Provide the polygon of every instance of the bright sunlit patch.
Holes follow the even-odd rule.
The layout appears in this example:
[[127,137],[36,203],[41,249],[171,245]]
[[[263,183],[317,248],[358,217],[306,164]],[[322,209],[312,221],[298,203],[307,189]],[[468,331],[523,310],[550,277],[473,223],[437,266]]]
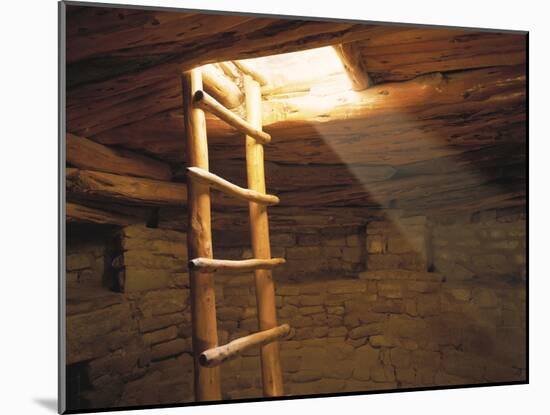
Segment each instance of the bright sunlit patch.
[[[268,124],[277,121],[304,122],[316,129],[314,136],[322,140],[326,151],[334,154],[339,162],[346,165],[349,172],[364,191],[358,193],[367,194],[371,204],[387,207],[392,205],[393,200],[388,200],[387,192],[377,182],[372,172],[379,168],[388,167],[388,176],[383,180],[390,180],[396,169],[390,170],[391,163],[382,152],[376,161],[368,153],[378,145],[385,145],[392,153],[408,150],[400,147],[399,137],[388,137],[381,143],[380,136],[384,131],[373,126],[382,122],[404,125],[403,134],[410,134],[417,129],[418,122],[412,113],[396,111],[384,121],[376,115],[387,104],[389,99],[396,103],[395,95],[389,96],[386,88],[377,85],[359,92],[352,90],[352,83],[338,55],[332,46],[245,60],[269,80],[268,85],[262,88],[264,99],[264,122]],[[438,148],[445,142],[445,138],[432,131],[418,130],[418,140],[427,148]],[[405,239],[415,241],[415,235],[410,233],[410,229],[403,229],[398,220],[394,225]],[[481,185],[481,179],[472,172],[466,171],[462,175],[469,181]],[[449,170],[456,170],[455,165],[460,162],[449,157],[445,162]],[[408,188],[395,190],[395,198],[406,197]],[[388,219],[392,219],[395,210],[388,209]],[[426,85],[420,89],[430,87]]]
[[326,89],[328,80],[332,89],[340,91],[351,89],[351,84],[346,74],[342,64],[333,47],[329,46],[319,48],[246,60],[243,61],[251,64],[269,80],[270,87],[274,89],[283,88],[296,87],[300,85],[311,90],[315,89],[316,85],[320,84]]

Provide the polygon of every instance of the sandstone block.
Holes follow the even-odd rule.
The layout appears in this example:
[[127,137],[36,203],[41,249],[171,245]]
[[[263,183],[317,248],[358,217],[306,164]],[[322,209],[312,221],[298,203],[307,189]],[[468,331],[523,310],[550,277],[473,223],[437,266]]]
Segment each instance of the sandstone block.
[[[323,247],[322,248],[322,252],[324,256],[330,259],[334,259],[341,258],[343,254],[342,251],[343,248],[339,247],[325,246]],[[340,262],[336,261],[335,264],[340,264]]]
[[294,234],[283,233],[283,234],[279,233],[275,233],[270,235],[270,242],[272,246],[290,247],[295,245],[296,243],[296,238]]
[[398,345],[399,344],[398,340],[388,337],[384,335],[374,335],[369,338],[369,342],[372,346],[377,348],[384,347],[394,347]]
[[395,380],[395,375],[394,370],[391,366],[375,365],[371,370],[371,379],[376,382],[391,382]]
[[344,327],[333,327],[335,328],[330,328],[327,333],[328,337],[342,337],[346,336],[347,332],[347,329]]
[[298,247],[291,247],[286,250],[286,258],[290,260],[297,259],[319,259],[321,256],[321,248],[318,246],[309,246],[307,247],[302,246]]
[[361,244],[361,239],[360,235],[356,234],[351,234],[353,235],[348,235],[346,238],[346,245],[349,247],[359,247]]
[[367,242],[367,252],[370,254],[382,254],[386,253],[387,249],[387,242],[385,237],[381,235],[369,235],[366,240]]
[[346,245],[346,236],[344,235],[327,235],[325,236],[324,236],[321,242],[323,246],[340,247],[345,247]]
[[407,350],[400,348],[393,348],[390,353],[392,365],[399,368],[408,368],[411,363],[411,353]]
[[360,380],[369,380],[371,376],[371,368],[372,368],[380,364],[379,361],[379,350],[375,349],[368,345],[360,347],[356,350],[356,365],[353,371],[353,378]]
[[379,281],[377,285],[378,291],[378,295],[382,297],[387,298],[394,299],[403,297],[406,290],[404,283],[395,280],[393,281]]
[[67,254],[66,259],[66,269],[69,271],[79,270],[92,267],[93,262],[94,264],[94,259],[92,255],[88,253],[70,253],[72,254]]
[[373,255],[375,254],[367,256],[367,268],[370,270],[388,270],[401,269],[415,271],[426,271],[428,267],[427,259],[420,255],[412,254],[401,254]]
[[364,281],[360,280],[355,280],[347,279],[345,280],[337,280],[329,281],[327,287],[327,292],[331,294],[335,294],[356,293],[366,292],[366,285]]
[[145,318],[140,319],[138,323],[140,332],[144,333],[160,329],[174,325],[180,324],[185,322],[185,317],[183,313],[177,313],[175,314],[162,315]]
[[417,303],[417,311],[420,316],[430,316],[439,314],[441,306],[441,300],[439,294],[422,294],[418,296]]
[[298,245],[303,246],[317,246],[321,244],[321,240],[320,235],[316,234],[299,234],[297,237]]
[[159,343],[165,342],[173,339],[177,337],[178,331],[176,326],[170,326],[170,327],[153,332],[147,333],[143,336],[143,340],[146,345],[153,345]]
[[299,309],[299,313],[303,315],[310,315],[314,314],[323,313],[324,312],[324,308],[322,306],[318,305],[319,306],[312,306],[300,307]]
[[321,379],[322,375],[322,374],[321,370],[311,369],[305,369],[307,370],[302,370],[296,373],[295,373],[290,377],[291,381],[299,383],[308,382]]
[[293,285],[289,285],[277,284],[276,287],[276,293],[277,295],[286,296],[295,296],[299,295],[300,291],[300,288],[298,284]]
[[145,316],[156,316],[166,314],[170,314],[182,311],[187,307],[187,303],[189,296],[189,290],[183,289],[170,289],[166,290],[152,291],[145,293],[139,303],[139,307]]
[[155,290],[164,288],[168,288],[171,284],[171,272],[167,270],[129,267],[126,267],[119,272],[119,281],[121,281],[122,291],[128,293],[143,291]]
[[474,355],[461,352],[453,349],[450,349],[443,352],[442,359],[442,367],[447,373],[468,379],[477,380],[481,380],[483,377],[484,360],[481,358]]
[[185,339],[177,339],[164,343],[160,343],[153,346],[151,352],[151,357],[153,361],[162,359],[180,354],[186,351],[187,346]]
[[344,261],[352,263],[357,263],[362,262],[363,258],[363,253],[362,249],[358,246],[354,247],[346,247],[342,249],[342,253],[343,253],[342,257]]

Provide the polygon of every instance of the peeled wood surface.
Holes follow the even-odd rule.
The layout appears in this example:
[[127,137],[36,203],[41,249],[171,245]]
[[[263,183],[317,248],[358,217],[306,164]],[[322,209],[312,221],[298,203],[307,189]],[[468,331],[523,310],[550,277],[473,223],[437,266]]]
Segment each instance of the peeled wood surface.
[[242,72],[250,76],[257,82],[262,86],[266,86],[268,82],[265,76],[254,67],[254,65],[248,62],[240,60],[237,60],[232,63]]
[[224,106],[230,109],[238,107],[244,100],[244,97],[239,87],[220,70],[213,65],[206,65],[201,68],[204,89]]
[[284,264],[286,262],[284,258],[258,259],[234,260],[227,260],[204,258],[195,258],[190,261],[190,266],[199,269],[203,272],[213,272],[218,270],[235,271],[249,271],[259,269],[272,269],[277,266]]
[[225,345],[208,350],[202,353],[200,357],[200,364],[206,367],[214,367],[236,356],[252,347],[265,344],[285,337],[290,331],[290,327],[287,323],[279,326],[243,337],[232,341]]
[[[199,357],[202,352],[216,346],[218,342],[214,278],[212,273],[199,273],[191,268],[190,273],[190,285],[193,351],[194,359],[194,392],[196,401],[221,400],[220,374],[218,370],[205,368],[199,364]],[[206,127],[204,112],[193,106],[193,97],[195,93],[203,88],[201,70],[195,69],[183,73],[181,78],[182,84],[183,108],[185,119],[185,141],[188,165],[208,171],[209,166]],[[188,215],[188,258],[194,258],[199,257],[212,258],[213,254],[212,249],[210,191],[207,184],[191,181],[187,184],[189,188]]]
[[171,180],[171,170],[169,165],[151,158],[126,150],[119,150],[108,147],[83,137],[68,133],[66,136],[66,159],[69,164],[78,168],[141,177],[163,180]]
[[240,79],[241,75],[235,65],[230,61],[225,61],[223,62],[219,62],[218,64],[225,74],[235,80]]
[[188,167],[188,173],[191,179],[207,184],[221,191],[233,196],[247,201],[251,201],[262,204],[270,205],[279,203],[279,198],[275,196],[258,192],[253,190],[242,188],[224,179],[198,167]]
[[357,46],[358,42],[350,42],[352,43],[341,44],[334,46],[334,49],[338,55],[351,82],[353,90],[360,91],[367,88],[373,84],[370,78],[365,64],[362,58],[360,50]]
[[264,132],[253,127],[238,115],[229,110],[220,103],[218,102],[212,97],[203,91],[197,91],[194,96],[194,103],[203,110],[211,113],[227,123],[242,133],[253,137],[260,142],[265,144],[271,142],[271,136]]
[[[258,315],[258,324],[261,331],[277,327],[277,321],[274,284],[271,271],[264,269],[256,269],[255,274],[255,287]],[[274,342],[261,347],[262,383],[264,396],[282,396],[284,391],[278,343]],[[257,259],[271,259],[267,207],[251,201],[249,207],[250,228],[253,256]],[[245,146],[246,152],[246,165],[248,188],[262,193],[266,193],[264,163],[264,147],[252,137],[246,136]],[[259,83],[248,75],[244,75],[247,120],[256,128],[262,129],[262,97]]]
[[143,206],[184,206],[187,202],[187,186],[182,183],[178,183],[126,176],[88,170],[81,170],[73,168],[66,168],[66,186],[67,192],[74,196],[99,200],[133,204]]

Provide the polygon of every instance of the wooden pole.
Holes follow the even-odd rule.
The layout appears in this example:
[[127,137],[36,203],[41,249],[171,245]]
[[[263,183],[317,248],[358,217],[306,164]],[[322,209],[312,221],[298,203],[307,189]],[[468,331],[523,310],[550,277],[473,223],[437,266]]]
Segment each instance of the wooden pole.
[[269,205],[278,204],[280,199],[277,196],[264,194],[253,190],[242,188],[216,175],[202,169],[195,167],[188,167],[188,175],[189,179],[204,183],[222,192],[247,201],[254,201],[261,204]]
[[214,367],[232,358],[237,356],[241,353],[252,347],[266,344],[286,336],[290,331],[290,327],[287,323],[274,328],[259,332],[240,338],[236,339],[225,345],[214,348],[201,353],[200,360],[201,365],[208,367]]
[[[212,273],[206,273],[190,270],[191,311],[192,315],[192,335],[194,359],[194,392],[196,401],[221,400],[220,379],[219,368],[205,368],[199,364],[199,357],[202,352],[217,346],[218,342],[216,319],[214,278]],[[182,90],[185,125],[186,151],[188,165],[199,167],[207,171],[209,167],[205,116],[202,110],[193,106],[193,95],[198,90],[202,90],[202,77],[200,69],[193,69],[184,73],[182,77]],[[204,257],[212,259],[211,220],[209,186],[199,182],[189,181],[188,186],[188,258]]]
[[204,272],[213,272],[218,270],[235,271],[250,271],[258,269],[270,269],[286,263],[285,258],[257,259],[233,260],[226,260],[203,258],[195,258],[189,261],[189,268],[199,268]]
[[214,65],[205,65],[201,68],[204,86],[204,89],[219,101],[226,107],[231,109],[239,106],[243,102],[244,97],[241,91],[237,85],[225,75],[222,71],[217,69]]
[[[259,326],[260,330],[267,330],[277,326],[275,293],[271,270],[257,269],[255,273],[256,299],[257,303]],[[264,396],[280,396],[284,394],[280,362],[280,355],[278,342],[273,342],[261,347],[262,378]],[[253,202],[249,202],[249,211],[253,254],[256,259],[271,259],[267,206]],[[252,137],[246,135],[246,159],[248,188],[265,194],[266,190],[265,181],[263,145],[259,143]],[[244,80],[247,121],[260,130],[262,126],[262,110],[260,85],[248,75],[244,75]]]
[[235,60],[231,62],[246,75],[250,76],[262,86],[268,85],[268,79],[255,69],[251,64],[244,61]]
[[368,74],[366,67],[363,62],[361,54],[355,43],[345,43],[339,44],[333,47],[339,57],[352,84],[352,90],[359,91],[369,88],[373,83]]
[[226,108],[207,93],[203,91],[196,91],[194,98],[194,103],[200,108],[211,113],[227,123],[228,124],[244,134],[252,136],[257,140],[263,143],[269,143],[271,139],[270,135],[260,130],[254,128],[250,124],[234,113]]

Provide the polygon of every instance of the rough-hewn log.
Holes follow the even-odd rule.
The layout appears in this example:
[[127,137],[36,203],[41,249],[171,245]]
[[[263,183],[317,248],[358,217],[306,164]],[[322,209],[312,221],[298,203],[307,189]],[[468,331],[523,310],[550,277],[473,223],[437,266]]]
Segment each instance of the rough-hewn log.
[[83,137],[68,133],[66,136],[66,158],[68,163],[73,166],[78,168],[132,176],[143,177],[161,180],[170,180],[171,176],[171,170],[169,165],[151,158],[126,150],[116,149],[110,148]]
[[185,184],[119,175],[109,173],[67,168],[66,173],[66,182],[67,192],[77,197],[108,201],[114,201],[145,206],[184,206],[187,202],[187,188]]
[[215,16],[208,14],[181,12],[173,12],[102,7],[88,7],[67,19],[67,27],[68,35],[67,60],[69,64],[81,60],[87,59],[121,50],[135,49],[156,45],[159,51],[177,47],[173,42],[177,40],[189,42],[208,35],[212,35],[212,24],[215,19],[217,33],[224,32],[254,19],[250,16]]
[[[289,164],[323,164],[360,163],[400,165],[460,154],[497,143],[525,140],[525,109],[526,81],[525,66],[480,69],[443,75],[439,74],[420,77],[410,81],[377,85],[360,92],[312,93],[302,97],[264,100],[264,128],[276,139],[269,145],[268,160]],[[178,141],[183,125],[183,117],[174,111],[99,135],[96,139],[114,144],[135,145],[171,160],[182,160],[183,154]],[[209,143],[212,159],[242,159],[243,147],[239,140],[230,140],[232,130],[216,120],[208,120]]]
[[360,52],[364,65],[374,83],[409,80],[423,74],[438,72],[490,67],[526,64],[527,38],[525,33],[509,33],[455,29],[442,29],[380,25],[372,29],[370,35],[356,42],[356,47]]
[[[196,401],[221,400],[220,377],[219,370],[204,368],[199,363],[199,357],[202,352],[216,346],[218,342],[214,277],[212,273],[200,273],[192,269],[190,273],[190,282],[193,350],[194,360],[194,392]],[[209,167],[206,125],[204,112],[193,105],[193,97],[195,93],[203,88],[201,69],[193,69],[182,74],[183,111],[186,120],[185,127],[185,141],[187,152],[187,162],[189,166],[198,167],[206,171]],[[188,258],[194,258],[199,257],[212,258],[211,215],[210,190],[208,185],[199,182],[189,181],[188,226]]]
[[271,205],[279,203],[280,199],[276,196],[262,193],[253,190],[240,187],[224,179],[198,167],[188,167],[188,174],[191,179],[208,185],[237,198],[247,201],[253,201],[253,202],[265,205]]
[[203,91],[197,91],[193,98],[193,102],[200,108],[211,113],[227,123],[243,134],[246,134],[253,137],[260,142],[265,144],[271,142],[271,136],[263,131],[253,128],[250,124],[215,100],[215,99]]
[[352,43],[341,44],[334,46],[334,49],[338,55],[344,67],[352,85],[352,89],[356,91],[360,91],[365,89],[372,85],[372,82],[368,74],[367,70],[356,42],[350,42]]
[[213,65],[206,65],[201,68],[203,79],[203,88],[225,107],[231,109],[238,107],[244,100],[244,96],[239,87],[220,70]]
[[264,86],[268,84],[267,78],[262,74],[250,63],[245,61],[240,60],[236,60],[232,62],[240,71],[247,75],[251,76],[254,80],[260,84],[260,86]]
[[[272,18],[252,18],[248,16],[233,16],[209,14],[192,14],[181,12],[142,11],[142,19],[148,21],[147,30],[140,26],[131,29],[115,26],[110,31],[107,27],[102,33],[93,33],[100,20],[91,16],[88,22],[67,20],[68,30],[76,35],[69,36],[68,53],[68,61],[73,64],[84,63],[97,68],[97,74],[89,73],[75,73],[76,80],[71,80],[71,84],[78,84],[96,79],[105,79],[109,73],[127,73],[146,67],[169,61],[182,63],[186,69],[207,63],[269,55],[329,45],[343,41],[350,41],[366,37],[370,26],[361,24],[291,20]],[[79,24],[84,30],[79,33]]]
[[229,271],[251,271],[259,269],[272,269],[278,266],[282,265],[286,262],[284,258],[258,259],[232,260],[226,260],[206,258],[194,258],[189,262],[190,268],[198,268],[203,272],[212,272],[220,270]]
[[[145,110],[127,103],[131,95],[143,97],[157,96],[156,105],[150,107],[149,111],[161,112],[176,105],[165,103],[173,95],[162,92],[167,80],[171,80],[172,90],[179,94],[179,86],[175,79],[183,65],[195,66],[225,59],[247,58],[360,40],[361,53],[375,82],[410,79],[425,73],[502,65],[515,65],[525,63],[526,46],[525,37],[520,34],[479,32],[463,30],[364,25],[339,24],[324,22],[307,22],[272,19],[257,19],[240,16],[192,15],[144,11],[140,18],[147,23],[147,31],[141,26],[124,27],[125,21],[108,20],[115,9],[96,8],[105,11],[105,17],[68,22],[68,29],[73,35],[67,52],[75,51],[89,58],[97,55],[97,61],[81,61],[81,67],[68,70],[82,86],[69,92],[67,109],[69,131],[88,136],[104,130],[110,125],[96,124],[97,114],[105,113],[108,107],[125,107],[124,116],[116,119],[119,126],[143,118],[139,113]],[[211,31],[212,24],[195,25],[195,18],[197,22],[215,19],[216,32]],[[113,29],[94,30],[105,23],[113,25]],[[197,36],[205,47],[197,46]],[[229,30],[230,36],[222,31]],[[100,82],[89,82],[96,79]]]
[[231,78],[235,80],[240,79],[241,76],[238,70],[234,64],[230,61],[225,61],[223,62],[219,62],[218,64],[225,74]]
[[279,326],[243,337],[232,341],[228,344],[207,350],[200,355],[200,364],[206,367],[214,367],[238,355],[248,349],[255,346],[268,344],[268,343],[285,337],[290,331],[290,327],[287,323]]
[[137,218],[101,209],[93,208],[79,204],[70,202],[67,202],[65,206],[66,210],[66,218],[67,222],[77,222],[101,224],[106,224],[124,226],[138,222]]
[[[78,88],[70,88],[67,99],[67,113],[68,131],[87,136],[91,136],[107,129],[116,127],[114,119],[108,127],[97,123],[95,114],[102,114],[110,107],[117,107],[125,116],[115,119],[119,126],[129,123],[125,120],[139,120],[145,110],[142,104],[126,105],[132,96],[147,97],[157,96],[157,100],[150,100],[156,104],[147,107],[148,111],[162,112],[169,108],[176,108],[180,90],[176,78],[182,70],[214,62],[282,53],[329,45],[342,41],[351,41],[367,36],[370,26],[361,24],[335,23],[258,18],[254,19],[245,19],[235,27],[235,16],[227,25],[231,37],[222,31],[228,16],[203,15],[200,20],[210,18],[211,23],[199,27],[210,30],[210,36],[203,36],[201,40],[203,46],[198,46],[194,30],[177,37],[173,36],[172,41],[135,48],[117,49],[116,55],[98,56],[96,60],[83,61],[69,67],[69,85],[78,85]],[[85,35],[80,39],[84,54],[91,43],[98,44],[97,37]],[[126,32],[105,34],[105,38],[127,36]],[[152,18],[162,23],[164,19],[174,18],[177,13],[164,13],[172,16]],[[96,19],[87,23],[88,34],[93,29]],[[179,34],[189,26],[183,25],[177,29]],[[140,29],[135,35],[143,36],[144,30]],[[170,102],[176,93],[176,101]],[[151,35],[155,28],[149,27]],[[164,90],[168,83],[172,87]],[[104,44],[113,43],[107,39]],[[143,40],[151,42],[151,37]]]

